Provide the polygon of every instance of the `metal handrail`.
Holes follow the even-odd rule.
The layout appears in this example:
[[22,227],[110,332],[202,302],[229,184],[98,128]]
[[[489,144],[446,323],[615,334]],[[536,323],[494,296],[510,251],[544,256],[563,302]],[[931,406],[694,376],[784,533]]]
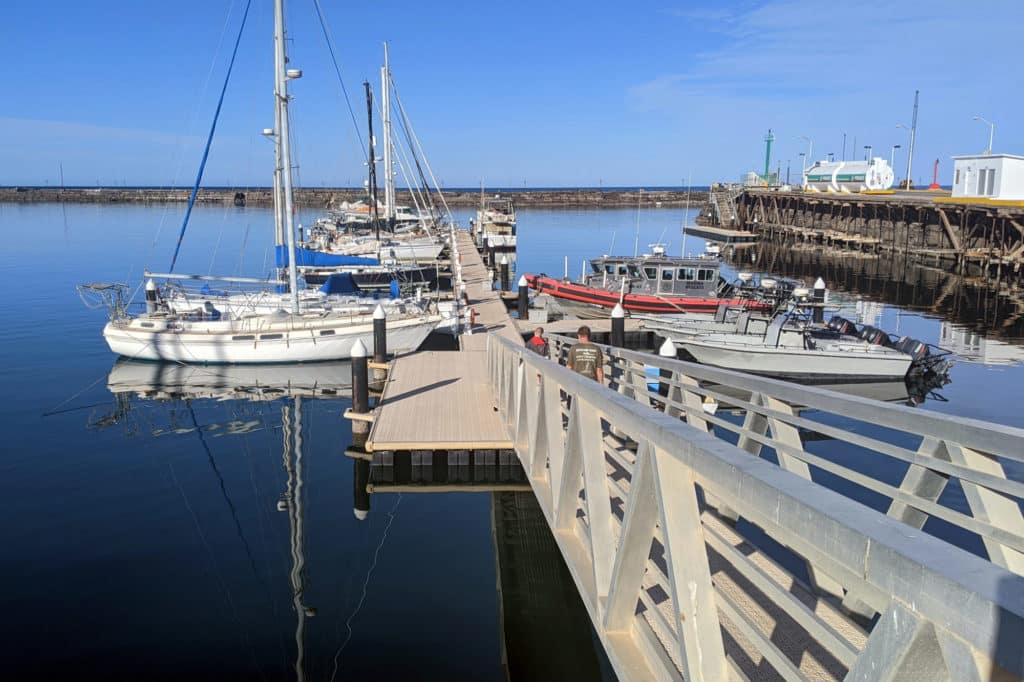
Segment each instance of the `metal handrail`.
[[[914,672],[921,679],[993,679],[1002,674],[1024,678],[1024,657],[1018,644],[1024,631],[1024,578],[738,448],[672,413],[653,410],[645,401],[613,391],[493,334],[488,338],[488,363],[498,402],[517,452],[614,668],[621,679],[718,679],[753,677],[769,666],[784,679],[875,679]],[[838,601],[802,584],[801,561],[806,563],[812,583],[828,582],[882,615],[872,626],[838,607]],[[700,367],[705,376],[750,383],[751,391],[786,393],[791,385]],[[863,410],[870,402],[822,391],[823,396]],[[982,430],[981,423],[954,419],[961,427]],[[652,365],[676,361],[637,354]],[[997,439],[1011,436],[1004,429],[993,427]]]

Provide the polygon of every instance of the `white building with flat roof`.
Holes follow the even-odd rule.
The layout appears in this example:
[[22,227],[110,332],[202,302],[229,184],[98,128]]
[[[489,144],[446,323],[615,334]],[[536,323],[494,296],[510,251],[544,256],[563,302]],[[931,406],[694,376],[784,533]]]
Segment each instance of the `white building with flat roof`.
[[1024,156],[1005,154],[981,154],[965,156],[954,156],[954,176],[952,197],[973,198],[977,197],[1000,200],[1024,200]]

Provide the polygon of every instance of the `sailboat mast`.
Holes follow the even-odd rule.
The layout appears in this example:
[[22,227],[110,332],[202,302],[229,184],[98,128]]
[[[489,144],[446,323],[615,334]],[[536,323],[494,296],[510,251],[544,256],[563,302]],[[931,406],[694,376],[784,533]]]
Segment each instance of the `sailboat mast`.
[[364,85],[366,96],[369,144],[368,155],[368,189],[370,208],[370,215],[376,231],[376,236],[379,242],[380,236],[380,226],[378,206],[378,195],[376,173],[375,140],[373,132],[373,115],[372,92],[369,82],[365,80]]
[[390,102],[390,75],[387,43],[384,42],[384,64],[381,70],[382,123],[383,129],[384,149],[383,156],[385,187],[385,215],[389,230],[393,232],[395,228],[395,195],[394,174],[392,164],[392,136]]
[[[285,242],[284,231],[284,221],[282,209],[284,203],[282,193],[281,119],[281,110],[280,101],[275,92],[274,123],[274,143],[275,161],[273,183],[273,205],[275,225],[275,247],[283,246]],[[275,75],[275,91],[282,78],[280,71],[280,65],[275,53],[274,67]]]
[[282,187],[284,202],[285,233],[289,256],[289,283],[292,311],[295,315],[299,312],[293,206],[292,167],[290,152],[290,144],[287,81],[291,78],[301,77],[301,70],[287,70],[287,59],[285,53],[285,37],[283,0],[275,0],[275,55],[277,67],[276,97],[280,111],[280,127],[278,131],[281,159]]

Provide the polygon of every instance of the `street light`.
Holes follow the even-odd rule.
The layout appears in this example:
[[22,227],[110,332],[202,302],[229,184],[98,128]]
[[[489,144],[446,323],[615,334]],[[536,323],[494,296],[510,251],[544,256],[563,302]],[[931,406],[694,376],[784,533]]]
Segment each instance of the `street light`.
[[988,148],[986,151],[986,154],[991,154],[992,152],[994,132],[994,123],[991,122],[979,115],[973,116],[973,120],[977,120],[982,122],[988,124],[990,128],[990,134]]
[[901,145],[897,144],[891,146],[891,152],[890,167],[894,168],[894,160],[895,150],[901,148]]
[[806,161],[813,163],[813,143],[812,139],[806,136],[800,136],[796,139],[804,140],[808,141],[808,151],[806,155]]
[[[911,170],[912,156],[908,157],[908,166],[907,175],[905,181],[906,184],[905,189],[910,190],[911,186],[911,180],[910,176]],[[896,128],[907,130],[911,137],[911,141],[910,154],[912,155],[913,144],[913,129],[901,123],[897,123]]]

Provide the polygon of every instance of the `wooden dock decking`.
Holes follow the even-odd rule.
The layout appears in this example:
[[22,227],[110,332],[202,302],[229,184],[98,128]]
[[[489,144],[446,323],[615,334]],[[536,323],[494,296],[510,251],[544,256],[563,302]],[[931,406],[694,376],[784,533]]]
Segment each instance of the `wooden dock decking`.
[[396,358],[391,364],[387,381],[377,408],[366,446],[367,451],[511,449],[513,445],[505,425],[499,414],[495,393],[489,380],[485,353],[488,333],[499,334],[521,344],[522,339],[498,291],[492,290],[487,271],[469,233],[460,230],[457,235],[462,271],[470,306],[477,313],[474,334],[460,336],[460,351],[421,351]]

